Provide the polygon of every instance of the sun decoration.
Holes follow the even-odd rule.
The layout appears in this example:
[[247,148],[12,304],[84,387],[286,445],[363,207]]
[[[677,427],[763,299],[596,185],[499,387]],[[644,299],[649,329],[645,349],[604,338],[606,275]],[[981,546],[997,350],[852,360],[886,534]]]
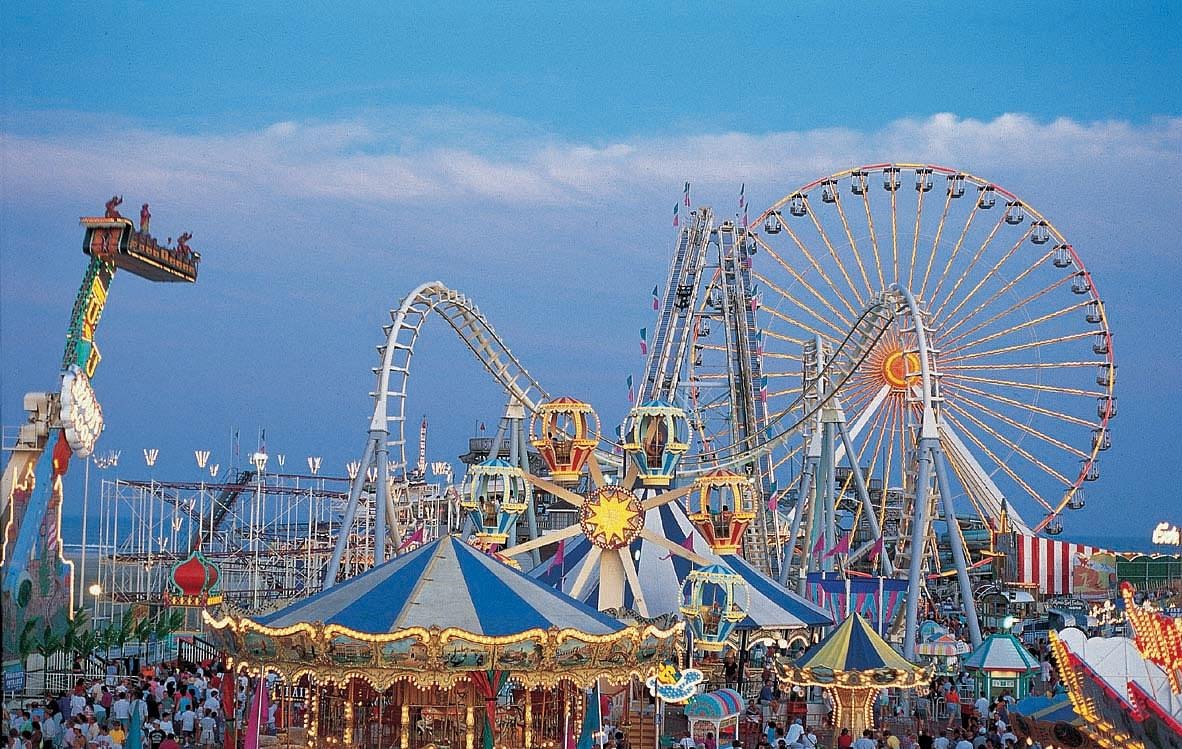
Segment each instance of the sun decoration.
[[883,380],[897,390],[904,390],[907,386],[916,384],[918,380],[918,374],[920,370],[920,363],[917,354],[910,352],[905,352],[899,349],[890,350],[883,358],[881,365],[881,372]]
[[616,485],[605,485],[594,490],[579,510],[579,522],[584,533],[594,544],[602,549],[613,550],[627,546],[636,539],[643,527],[644,510],[639,500],[632,491]]

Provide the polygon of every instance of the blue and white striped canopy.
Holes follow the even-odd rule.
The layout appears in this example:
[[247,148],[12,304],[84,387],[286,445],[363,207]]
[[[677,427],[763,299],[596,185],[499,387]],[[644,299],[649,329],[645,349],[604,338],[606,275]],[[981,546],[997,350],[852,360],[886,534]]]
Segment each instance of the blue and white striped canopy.
[[[786,629],[799,627],[832,625],[833,621],[828,613],[765,576],[740,557],[715,555],[694,527],[679,504],[672,502],[648,511],[645,516],[645,529],[688,549],[686,538],[692,538],[692,550],[712,563],[725,565],[741,576],[747,584],[751,599],[747,618],[738,624],[739,629]],[[691,561],[672,554],[660,545],[639,538],[630,545],[630,552],[637,561],[637,570],[650,617],[678,611],[682,596],[682,584],[694,566]],[[581,535],[567,541],[561,564],[543,563],[529,572],[531,576],[569,593],[592,544]],[[598,584],[592,584],[581,598],[594,606],[598,600]],[[631,587],[625,589],[624,607],[637,609]]]
[[410,627],[458,628],[474,634],[497,637],[519,634],[532,628],[572,629],[599,636],[624,629],[624,624],[480,552],[453,536],[446,536],[256,621],[275,629],[307,621],[341,625],[350,629],[371,634],[387,633]]

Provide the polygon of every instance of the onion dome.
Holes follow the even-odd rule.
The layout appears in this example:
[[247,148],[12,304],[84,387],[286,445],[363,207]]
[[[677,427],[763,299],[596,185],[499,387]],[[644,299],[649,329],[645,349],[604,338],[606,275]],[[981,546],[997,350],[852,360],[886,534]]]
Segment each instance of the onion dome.
[[220,587],[220,574],[218,568],[199,551],[194,550],[183,560],[174,565],[170,574],[170,587],[165,593],[165,603],[174,606],[203,607],[220,603],[223,599]]

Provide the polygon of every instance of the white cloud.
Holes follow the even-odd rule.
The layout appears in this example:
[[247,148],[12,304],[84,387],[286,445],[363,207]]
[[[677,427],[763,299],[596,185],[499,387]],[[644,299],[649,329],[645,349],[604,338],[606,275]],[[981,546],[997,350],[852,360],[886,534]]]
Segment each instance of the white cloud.
[[899,119],[872,133],[837,127],[761,134],[731,133],[631,138],[601,143],[567,141],[489,116],[449,116],[442,114],[378,117],[331,122],[278,122],[258,130],[216,135],[183,135],[145,129],[33,135],[0,134],[6,192],[69,187],[90,192],[92,184],[116,182],[147,193],[182,184],[202,198],[248,191],[276,198],[331,198],[378,204],[413,205],[427,200],[448,204],[482,201],[502,205],[576,206],[609,197],[663,194],[686,178],[705,189],[732,189],[737,182],[786,193],[793,184],[854,164],[885,160],[942,162],[984,174],[1064,173],[1072,184],[1089,172],[1102,179],[1177,170],[1182,164],[1182,118],[1162,119],[1142,125],[1119,121],[1085,122],[1063,119],[1043,123],[1023,115],[1007,114],[986,122],[943,113],[922,119]]

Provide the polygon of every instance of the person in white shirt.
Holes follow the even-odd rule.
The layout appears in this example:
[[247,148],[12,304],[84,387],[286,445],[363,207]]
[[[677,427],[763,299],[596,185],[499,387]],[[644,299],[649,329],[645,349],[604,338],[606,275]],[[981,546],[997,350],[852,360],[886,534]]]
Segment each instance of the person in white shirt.
[[211,689],[201,707],[205,710],[209,710],[215,713],[220,709],[219,695],[217,689]]
[[973,749],[973,744],[966,735],[962,735],[960,739],[955,746],[955,749]]
[[980,719],[984,722],[985,718],[989,715],[989,701],[986,697],[982,696],[975,701],[975,708]]
[[804,732],[800,719],[795,719],[789,727],[785,736],[786,743],[790,746],[798,745],[801,737]]
[[191,743],[196,728],[197,716],[192,707],[188,708],[180,715],[181,729],[187,743]]
[[112,717],[116,720],[120,721],[124,728],[127,729],[130,715],[131,704],[127,696],[126,691],[120,690],[118,699],[112,705]]
[[215,740],[216,726],[216,720],[213,716],[213,712],[207,709],[200,721],[200,742],[202,746],[208,747],[212,746]]
[[683,749],[696,749],[696,744],[690,733],[686,732],[681,740],[679,740],[678,745]]
[[933,740],[933,749],[949,749],[950,742],[944,730],[940,730],[939,735]]
[[72,718],[83,713],[86,707],[86,700],[83,694],[76,692],[70,696],[70,714],[68,717]]

